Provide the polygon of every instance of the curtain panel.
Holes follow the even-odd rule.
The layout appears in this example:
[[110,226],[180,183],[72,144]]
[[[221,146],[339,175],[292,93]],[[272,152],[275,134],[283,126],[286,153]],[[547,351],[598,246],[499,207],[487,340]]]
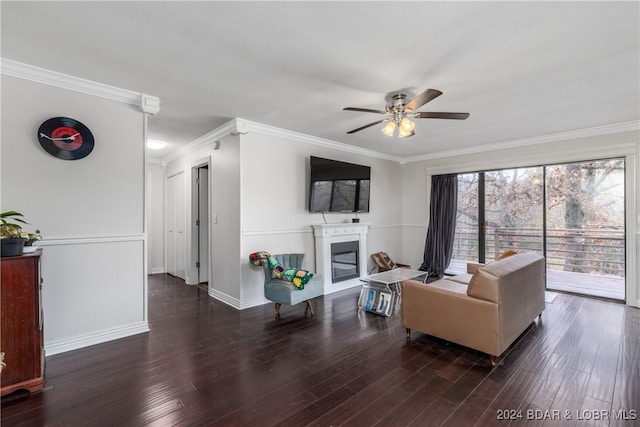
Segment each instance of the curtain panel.
[[455,234],[458,182],[456,173],[449,175],[440,175],[432,176],[431,181],[430,215],[422,264],[420,270],[429,272],[429,277],[443,277],[446,269],[451,261]]

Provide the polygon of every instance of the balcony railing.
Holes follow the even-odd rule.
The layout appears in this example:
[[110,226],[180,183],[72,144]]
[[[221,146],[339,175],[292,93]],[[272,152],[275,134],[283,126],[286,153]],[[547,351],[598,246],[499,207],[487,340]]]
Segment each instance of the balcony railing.
[[[624,277],[625,271],[625,252],[624,231],[611,229],[547,229],[546,246],[547,267],[551,270],[609,276]],[[486,261],[490,262],[498,258],[500,254],[508,250],[519,252],[529,251],[543,253],[543,241],[542,230],[533,228],[519,228],[489,227],[486,232]],[[456,236],[453,259],[460,261],[477,261],[478,253],[478,240],[477,229],[456,229]]]

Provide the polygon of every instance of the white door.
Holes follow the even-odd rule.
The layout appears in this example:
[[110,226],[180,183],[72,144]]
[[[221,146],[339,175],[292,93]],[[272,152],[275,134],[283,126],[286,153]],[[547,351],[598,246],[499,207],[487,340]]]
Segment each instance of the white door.
[[175,192],[174,185],[175,187],[176,176],[167,177],[166,188],[167,193],[166,198],[166,272],[175,276],[176,268],[176,246],[175,237],[176,233],[175,226]]
[[207,167],[200,167],[198,170],[198,231],[198,273],[199,283],[203,283],[208,282],[208,278],[209,274],[208,270],[209,262],[208,245],[209,225],[209,188],[208,184],[209,176]]
[[167,272],[185,280],[186,260],[185,214],[185,184],[184,173],[180,173],[167,178]]

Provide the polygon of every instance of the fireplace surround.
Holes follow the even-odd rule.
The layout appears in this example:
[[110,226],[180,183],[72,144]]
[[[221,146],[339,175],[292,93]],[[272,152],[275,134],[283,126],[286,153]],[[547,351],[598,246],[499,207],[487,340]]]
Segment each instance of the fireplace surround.
[[327,294],[361,285],[359,278],[367,275],[366,267],[368,223],[338,223],[334,224],[324,224],[312,225],[315,241],[316,271],[322,275],[324,286],[324,293]]

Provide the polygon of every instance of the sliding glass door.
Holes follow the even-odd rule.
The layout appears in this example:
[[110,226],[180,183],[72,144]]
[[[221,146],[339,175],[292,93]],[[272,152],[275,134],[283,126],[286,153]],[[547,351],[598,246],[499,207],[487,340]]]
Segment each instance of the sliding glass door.
[[490,262],[496,260],[503,254],[509,251],[543,253],[543,167],[534,167],[493,171],[484,173],[485,178],[484,195],[484,214],[483,233],[485,237],[485,256],[483,262]]
[[543,254],[543,222],[544,218],[543,175],[543,167],[534,167],[465,174],[458,175],[458,204],[453,259],[449,272],[464,272],[467,261],[491,262],[507,251],[533,251]]
[[547,268],[547,288],[580,293],[621,300],[625,300],[625,234],[624,159],[612,159],[550,166],[546,167],[547,242],[546,246]]
[[462,174],[458,175],[458,206],[453,258],[448,273],[465,272],[467,261],[492,262],[508,251],[541,253],[547,259],[547,288],[621,300],[625,300],[624,197],[624,158],[525,168],[518,168]]

